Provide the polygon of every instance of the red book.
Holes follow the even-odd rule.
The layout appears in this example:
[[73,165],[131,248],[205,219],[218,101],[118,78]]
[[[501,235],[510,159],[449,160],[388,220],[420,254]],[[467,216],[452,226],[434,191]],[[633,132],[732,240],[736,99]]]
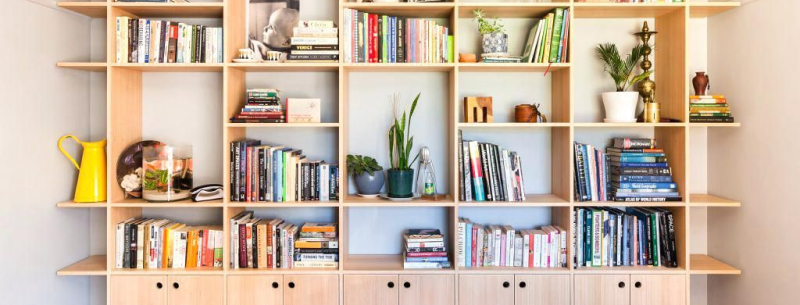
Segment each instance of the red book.
[[177,51],[178,29],[179,29],[177,24],[171,24],[169,31],[169,43],[167,57],[167,63],[174,63],[176,60]]
[[478,266],[476,265],[477,259],[477,249],[476,251],[477,243],[477,235],[478,237],[477,231],[479,227],[480,226],[473,225],[472,228],[472,238],[471,243],[472,241],[471,250],[471,266]]
[[[250,164],[246,164],[245,185],[246,202],[250,202],[251,200],[250,183],[251,171]],[[246,163],[250,163],[251,157],[252,147],[247,147],[246,150],[246,155],[245,157]]]
[[408,252],[407,251],[406,256],[411,257],[442,257],[447,256],[447,252]]
[[281,113],[261,113],[253,114],[247,113],[243,113],[236,116],[234,117],[237,118],[253,118],[280,119],[286,117]]
[[202,235],[202,244],[200,245],[201,249],[200,248],[201,255],[200,266],[208,266],[207,262],[208,252],[208,247],[209,231],[207,230],[201,230],[199,235]]
[[370,17],[371,39],[372,43],[370,45],[370,63],[376,63],[378,59],[377,60],[378,50],[378,42],[379,38],[378,29],[378,21],[377,23],[378,16],[374,14],[370,14],[369,17]]

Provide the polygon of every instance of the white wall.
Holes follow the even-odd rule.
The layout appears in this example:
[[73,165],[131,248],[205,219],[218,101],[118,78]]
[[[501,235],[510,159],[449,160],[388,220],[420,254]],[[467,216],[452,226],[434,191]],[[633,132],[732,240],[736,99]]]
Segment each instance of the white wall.
[[795,59],[800,42],[797,32],[800,28],[800,2],[793,0],[763,0],[749,2],[739,8],[713,18],[709,22],[709,67],[714,72],[710,77],[713,91],[727,95],[735,119],[742,123],[742,127],[734,129],[716,129],[709,131],[709,191],[742,201],[742,207],[735,209],[716,209],[709,212],[709,240],[708,249],[710,254],[741,269],[742,276],[709,277],[709,303],[732,305],[757,304],[796,304],[800,298],[797,282],[800,278],[800,235],[796,234],[796,216],[800,214],[796,191],[800,179],[796,174],[800,169],[795,152],[800,148],[796,114],[800,100],[795,92],[800,79],[797,72],[800,66]]

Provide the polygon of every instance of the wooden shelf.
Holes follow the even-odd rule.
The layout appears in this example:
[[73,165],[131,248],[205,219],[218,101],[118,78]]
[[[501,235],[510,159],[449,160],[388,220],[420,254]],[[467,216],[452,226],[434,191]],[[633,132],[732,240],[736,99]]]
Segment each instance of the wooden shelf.
[[687,270],[680,268],[670,268],[659,266],[617,266],[615,267],[581,267],[574,270],[574,274],[685,274]]
[[544,73],[546,71],[550,72],[567,69],[571,66],[569,63],[552,63],[554,64],[546,63],[456,63],[457,68],[458,67],[460,72],[540,72]]
[[192,268],[172,268],[150,269],[126,269],[114,268],[110,273],[113,275],[220,275],[224,274],[222,267],[194,267]]
[[641,122],[637,123],[616,123],[590,122],[585,123],[572,123],[572,126],[577,127],[585,127],[608,128],[625,128],[632,127],[639,128],[668,127],[683,127],[687,124],[682,122],[666,123],[645,123]]
[[690,2],[689,5],[690,18],[704,18],[713,16],[717,14],[723,13],[730,10],[742,5],[738,2]]
[[111,64],[112,67],[128,69],[146,72],[222,72],[224,64],[192,63],[146,63],[142,64],[136,63],[129,63],[127,64]]
[[225,126],[231,128],[336,128],[340,127],[340,123],[225,123]]
[[364,3],[344,2],[343,7],[357,10],[363,12],[383,14],[394,16],[420,18],[424,17],[445,18],[452,16],[455,6],[453,2],[419,3]]
[[112,207],[123,208],[207,208],[222,207],[224,203],[220,200],[216,201],[196,202],[192,202],[191,200],[186,200],[174,202],[148,202],[142,199],[135,198],[113,202],[109,205]]
[[569,201],[552,194],[526,194],[526,200],[521,202],[507,202],[487,201],[479,202],[475,201],[465,202],[458,202],[458,206],[467,207],[569,207],[570,205]]
[[58,62],[57,67],[80,70],[88,71],[93,72],[106,72],[108,64],[107,63],[89,62]]
[[448,72],[453,70],[455,66],[453,63],[431,63],[427,64],[417,63],[344,63],[343,66],[346,71],[355,72]]
[[317,207],[339,207],[339,201],[329,201],[325,202],[317,201],[302,201],[300,202],[230,202],[225,204],[229,207],[259,208],[296,208]]
[[57,276],[97,276],[106,275],[106,255],[94,255],[57,271]]
[[57,2],[57,6],[89,17],[96,18],[106,18],[107,14],[107,2]]
[[483,267],[458,267],[458,273],[461,274],[570,274],[570,270],[567,268],[535,268],[511,267],[481,266]]
[[458,123],[457,126],[459,128],[540,128],[563,127],[569,127],[571,123],[524,123],[508,122],[506,123]]
[[704,254],[690,254],[690,268],[689,273],[692,274],[717,275],[740,275],[741,271],[731,266]]
[[79,203],[72,201],[63,201],[65,202],[60,202],[55,205],[59,208],[104,208],[108,206],[106,202],[92,203]]
[[248,72],[336,72],[339,68],[339,63],[231,63],[226,65],[229,67]]
[[686,203],[682,201],[680,202],[628,202],[606,201],[588,201],[584,202],[575,202],[573,206],[580,207],[685,207]]
[[443,200],[436,201],[424,199],[416,199],[409,201],[393,201],[379,197],[373,198],[369,198],[361,197],[355,194],[350,194],[345,197],[342,205],[348,207],[450,207],[455,206],[455,203],[449,195]]
[[706,194],[690,194],[689,200],[692,207],[740,207],[742,202],[731,200],[724,198]]
[[390,254],[388,255],[350,255],[344,258],[344,273],[412,273],[416,274],[431,273],[454,273],[454,268],[440,269],[403,269],[403,259],[402,255],[396,254]]
[[218,2],[164,3],[132,3],[112,2],[111,6],[136,16],[144,18],[153,17],[157,18],[172,17],[216,18],[222,18],[223,14],[224,2]]
[[557,7],[569,8],[569,2],[554,2],[532,3],[499,3],[495,2],[489,3],[480,3],[466,2],[464,3],[459,3],[459,10],[458,14],[459,18],[474,18],[473,11],[477,9],[483,10],[486,15],[495,18],[538,18],[542,17]]
[[574,3],[575,18],[652,18],[678,11],[685,8],[685,3]]
[[737,122],[731,123],[693,123],[689,122],[688,126],[693,127],[724,127],[722,128],[729,127],[741,127],[741,123]]
[[226,274],[231,275],[262,275],[285,274],[338,274],[339,270],[336,268],[294,268],[280,269],[282,268],[274,269],[262,269],[242,268],[240,269],[232,269],[227,271]]

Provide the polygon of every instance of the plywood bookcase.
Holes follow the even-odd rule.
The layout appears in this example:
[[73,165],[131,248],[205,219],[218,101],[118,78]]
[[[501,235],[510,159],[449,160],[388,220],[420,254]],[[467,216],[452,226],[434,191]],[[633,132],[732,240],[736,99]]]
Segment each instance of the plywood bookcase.
[[[107,62],[58,62],[59,67],[107,73],[108,173],[114,178],[117,157],[124,148],[142,139],[142,74],[164,72],[222,73],[221,113],[218,123],[223,132],[222,151],[223,184],[228,194],[228,151],[230,142],[244,139],[248,129],[268,128],[277,132],[290,128],[337,129],[338,160],[341,164],[348,153],[350,78],[354,72],[421,72],[446,73],[449,85],[446,93],[449,112],[447,116],[449,174],[448,197],[443,201],[418,200],[404,203],[362,198],[348,193],[346,170],[342,172],[342,194],[337,202],[250,203],[222,201],[201,203],[181,202],[163,204],[127,199],[114,180],[109,181],[108,202],[91,204],[64,202],[56,204],[62,208],[99,208],[107,211],[107,255],[93,256],[57,272],[62,275],[107,276],[109,303],[117,303],[112,278],[132,275],[162,278],[186,276],[216,276],[229,285],[227,299],[231,300],[232,283],[248,282],[239,276],[272,276],[287,284],[291,275],[300,283],[305,275],[334,276],[339,288],[336,304],[344,303],[341,290],[346,282],[361,283],[353,275],[382,275],[402,281],[424,275],[444,276],[444,287],[451,287],[453,299],[458,302],[460,276],[488,275],[516,279],[530,276],[530,283],[542,282],[535,275],[555,275],[573,278],[583,275],[676,275],[685,277],[685,299],[688,304],[690,274],[738,274],[738,270],[703,254],[689,254],[689,219],[692,207],[738,207],[739,202],[710,194],[688,194],[690,127],[736,127],[740,124],[713,124],[688,123],[690,82],[687,54],[691,47],[687,41],[690,18],[706,18],[739,6],[739,2],[635,3],[581,3],[566,1],[539,3],[483,3],[459,1],[436,3],[357,3],[338,0],[338,25],[344,8],[401,16],[446,18],[456,40],[468,34],[459,32],[458,19],[471,19],[473,10],[482,9],[490,16],[506,18],[539,18],[556,7],[570,8],[572,18],[652,18],[659,33],[655,50],[655,78],[659,81],[656,100],[662,103],[662,116],[678,119],[676,123],[619,123],[575,122],[574,92],[581,89],[574,83],[574,60],[558,64],[530,64],[441,63],[437,64],[286,63],[237,64],[231,62],[232,55],[245,44],[245,0],[227,0],[223,2],[192,3],[59,2],[60,7],[95,18],[107,18]],[[451,262],[455,262],[456,240],[455,236],[460,207],[541,207],[550,209],[552,223],[570,229],[574,207],[595,206],[646,206],[650,204],[603,202],[577,202],[573,195],[573,143],[576,134],[586,130],[636,128],[650,130],[669,156],[676,184],[685,201],[657,204],[672,211],[675,216],[679,268],[648,267],[574,268],[571,261],[568,268],[530,269],[516,267],[457,267],[441,270],[403,270],[401,255],[348,255],[348,209],[361,207],[415,206],[447,209]],[[228,219],[240,211],[256,208],[334,208],[340,224],[341,255],[339,269],[281,269],[275,270],[229,269],[229,251],[224,251],[223,268],[128,270],[114,269],[114,225],[130,217],[142,215],[142,208],[221,209],[225,233],[229,232]],[[458,131],[511,129],[519,133],[532,129],[547,130],[551,137],[550,193],[530,194],[525,202],[458,202]],[[191,17],[221,19],[224,28],[226,62],[218,64],[119,64],[114,62],[115,18],[119,16],[165,18]],[[229,118],[237,112],[244,97],[246,75],[255,72],[338,72],[338,121],[304,124],[283,124],[229,123]],[[487,74],[510,72],[545,73],[551,76],[550,123],[464,123],[459,112],[459,75],[466,72]],[[567,280],[565,293],[576,291],[578,281]],[[283,294],[284,302],[301,297]],[[543,283],[547,287],[559,287],[564,285]],[[580,27],[572,26],[572,32],[582,31]],[[253,281],[273,282],[259,277]],[[570,241],[569,256],[574,252]],[[566,299],[576,302],[569,294]]]

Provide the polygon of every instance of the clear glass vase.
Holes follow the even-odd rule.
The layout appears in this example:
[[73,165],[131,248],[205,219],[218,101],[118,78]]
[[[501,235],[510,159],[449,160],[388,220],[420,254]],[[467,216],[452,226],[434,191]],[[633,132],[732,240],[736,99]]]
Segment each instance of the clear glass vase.
[[190,197],[190,191],[193,186],[193,174],[192,147],[188,145],[182,146],[171,146],[160,143],[144,147],[143,152],[143,166],[144,172],[142,181],[143,187],[143,199],[154,202],[168,202],[182,200],[186,199]]

